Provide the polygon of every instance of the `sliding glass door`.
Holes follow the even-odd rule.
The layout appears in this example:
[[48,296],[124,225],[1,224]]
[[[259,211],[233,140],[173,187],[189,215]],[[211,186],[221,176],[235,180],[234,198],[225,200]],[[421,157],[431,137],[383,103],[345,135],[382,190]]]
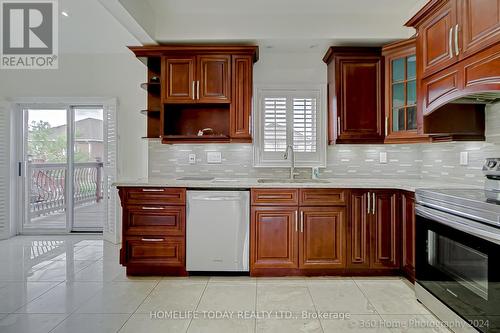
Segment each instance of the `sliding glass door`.
[[103,122],[103,107],[80,107],[72,107],[74,127],[71,134],[72,138],[73,152],[73,164],[71,169],[73,173],[73,216],[72,231],[87,231],[102,230],[103,222],[105,218],[105,207],[103,197],[103,163],[104,159]]
[[23,173],[24,203],[24,218],[22,232],[53,231],[69,232],[74,231],[102,231],[103,223],[106,216],[105,211],[103,183],[103,165],[105,150],[103,118],[103,106],[53,106],[35,105],[23,107],[23,152],[24,160],[19,170]]
[[68,202],[67,197],[69,162],[67,153],[68,143],[68,118],[66,109],[48,108],[24,109],[24,160],[25,170],[24,181],[25,215],[23,228],[38,229],[58,229],[66,230],[68,223]]

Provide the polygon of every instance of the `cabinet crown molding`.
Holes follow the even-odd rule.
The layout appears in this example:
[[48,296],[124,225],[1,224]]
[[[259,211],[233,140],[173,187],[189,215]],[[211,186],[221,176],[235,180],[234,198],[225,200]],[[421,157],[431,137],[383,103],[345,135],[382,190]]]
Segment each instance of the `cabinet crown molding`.
[[443,4],[449,0],[430,0],[411,18],[404,24],[407,27],[414,27],[418,26],[418,25],[422,19],[428,16],[430,12],[434,10],[438,7]]
[[259,55],[258,46],[252,45],[212,45],[208,44],[192,45],[185,45],[167,44],[169,45],[133,46],[127,47],[138,57],[150,57],[181,54],[185,55],[188,54],[214,54],[251,55],[254,62],[258,61]]

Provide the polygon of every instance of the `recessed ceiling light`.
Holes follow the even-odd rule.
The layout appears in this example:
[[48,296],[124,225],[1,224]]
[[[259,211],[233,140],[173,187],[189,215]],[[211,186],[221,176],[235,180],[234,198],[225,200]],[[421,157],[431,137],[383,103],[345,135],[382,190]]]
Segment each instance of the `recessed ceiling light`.
[[61,15],[66,16],[64,17],[68,17],[69,16],[68,12],[64,11],[61,11]]

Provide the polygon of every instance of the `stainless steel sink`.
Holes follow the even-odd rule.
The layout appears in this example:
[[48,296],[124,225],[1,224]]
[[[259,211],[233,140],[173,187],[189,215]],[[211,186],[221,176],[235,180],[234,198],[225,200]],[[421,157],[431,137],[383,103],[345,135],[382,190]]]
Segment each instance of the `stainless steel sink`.
[[214,177],[198,176],[186,176],[178,178],[175,180],[182,181],[210,181],[214,179]]
[[258,179],[257,182],[260,183],[330,183],[330,181],[322,179]]

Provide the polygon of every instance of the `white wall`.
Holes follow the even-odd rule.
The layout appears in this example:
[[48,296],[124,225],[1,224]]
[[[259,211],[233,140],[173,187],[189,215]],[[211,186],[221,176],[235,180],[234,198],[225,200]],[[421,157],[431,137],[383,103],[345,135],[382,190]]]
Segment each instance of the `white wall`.
[[117,119],[118,125],[118,178],[134,178],[147,176],[147,143],[140,138],[146,134],[146,124],[144,116],[138,112],[145,107],[146,95],[139,87],[140,83],[146,80],[146,70],[144,65],[135,58],[133,54],[60,54],[59,70],[0,70],[0,97],[10,98],[31,97],[116,97],[118,101]]
[[[265,84],[327,84],[327,66],[322,60],[323,56],[326,51],[320,46],[312,50],[301,51],[287,51],[285,47],[276,46],[278,50],[260,47],[259,54],[260,52],[259,60],[254,66],[254,85]],[[309,47],[304,44],[304,48]]]

